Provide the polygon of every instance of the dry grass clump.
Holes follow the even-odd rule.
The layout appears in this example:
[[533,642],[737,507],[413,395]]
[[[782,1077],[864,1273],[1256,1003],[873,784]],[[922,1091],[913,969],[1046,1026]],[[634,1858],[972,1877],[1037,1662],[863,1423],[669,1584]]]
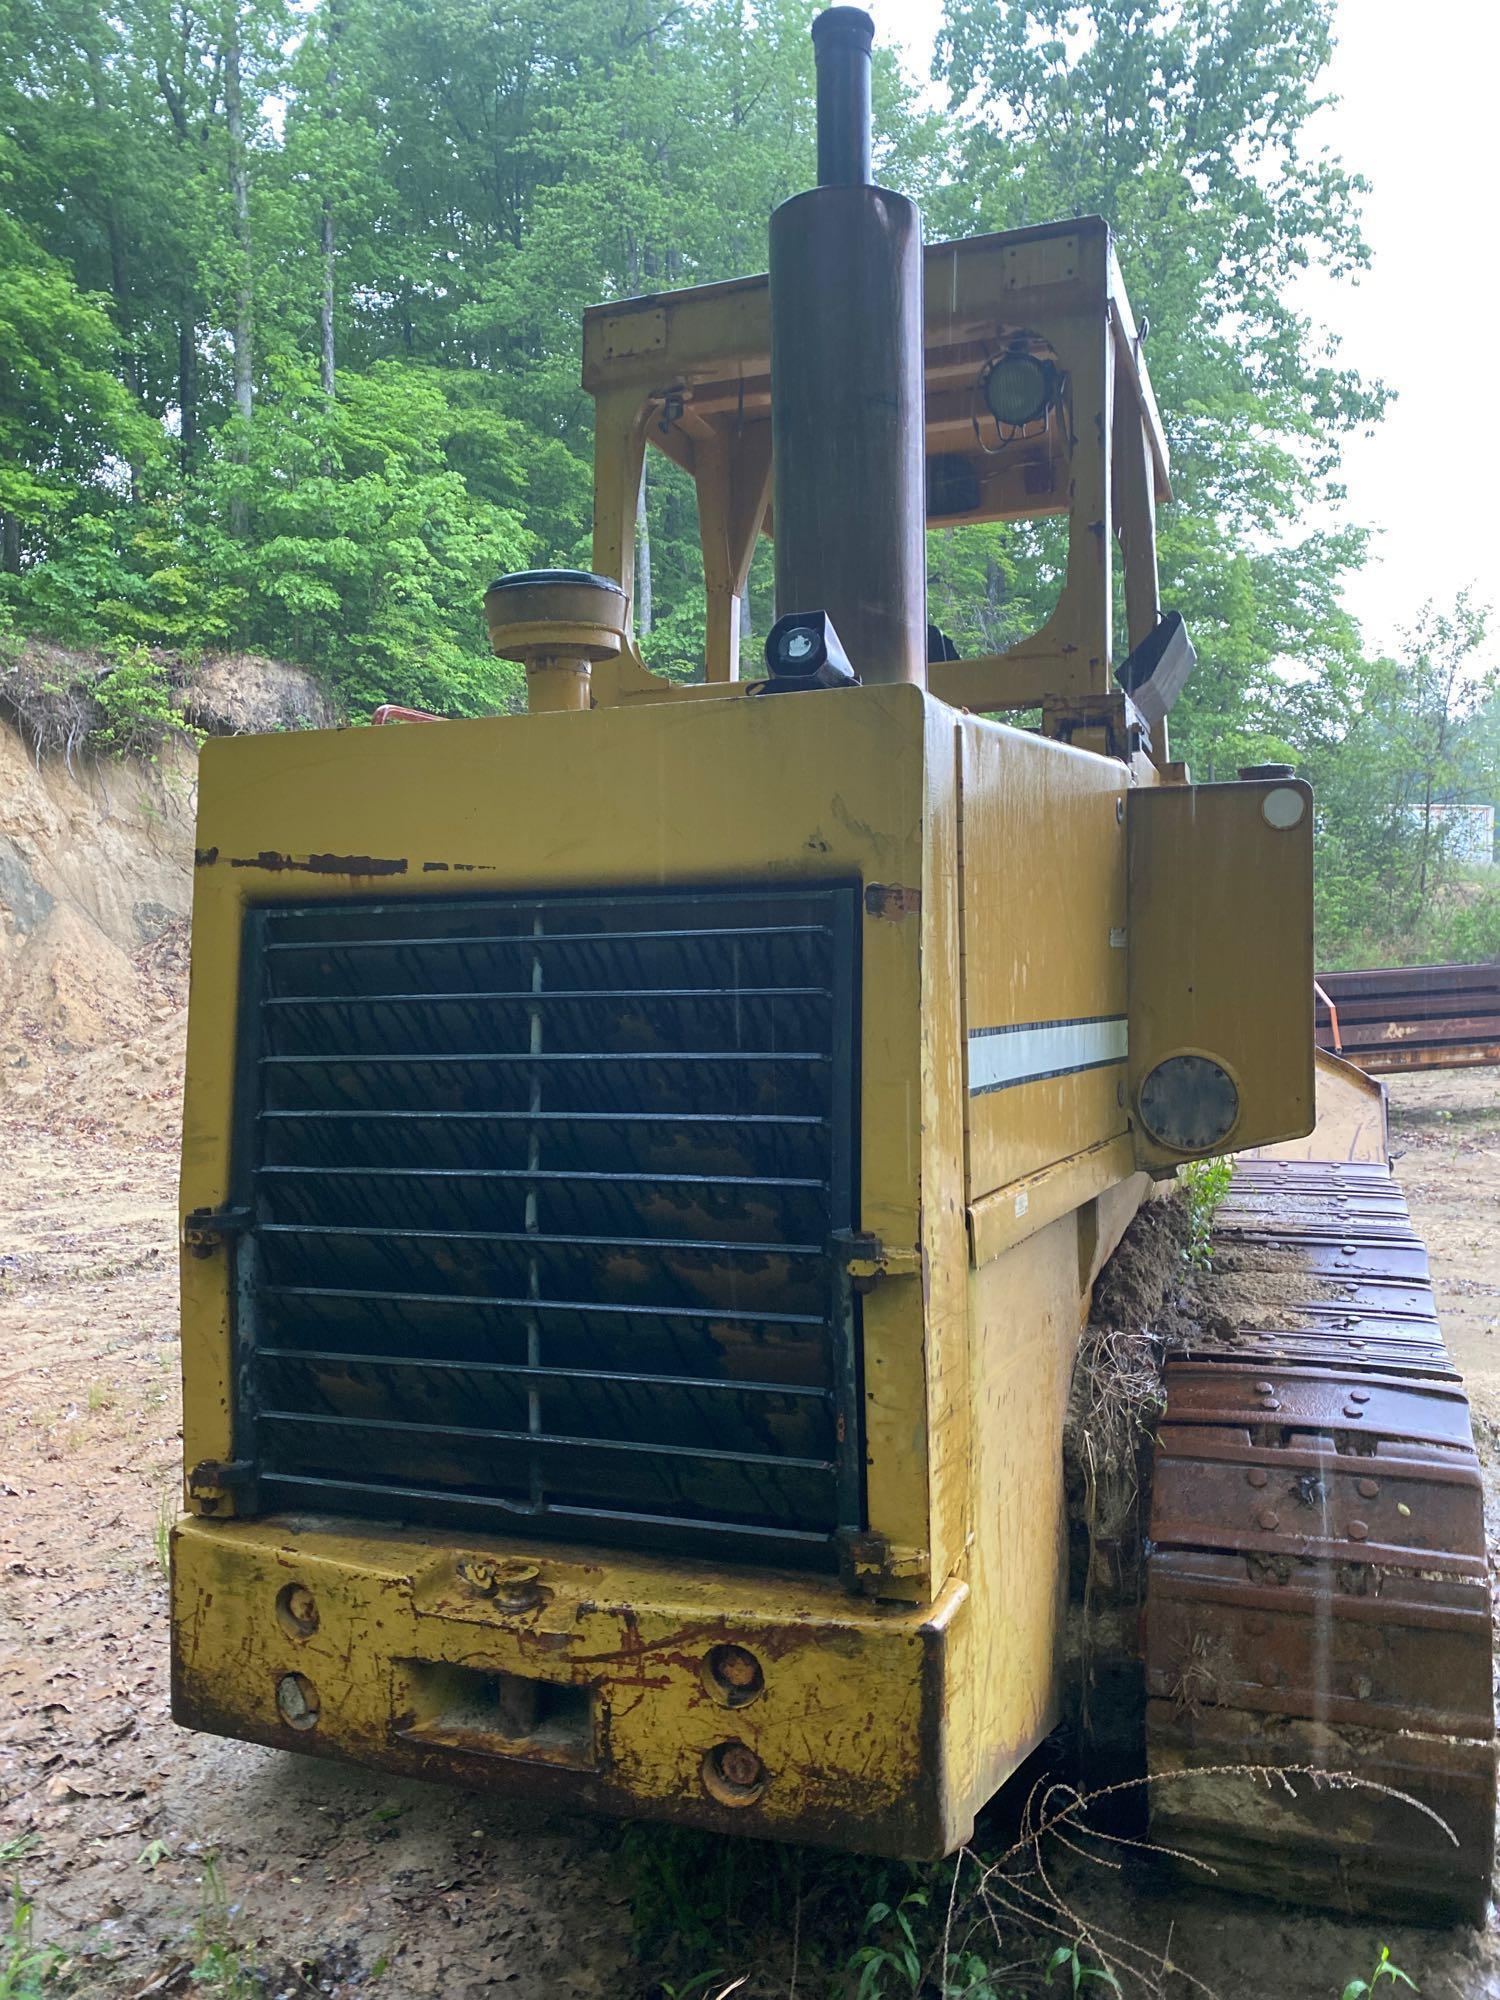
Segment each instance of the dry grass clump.
[[[955,1862],[941,1942],[931,1955],[929,1972],[973,1962],[975,1954],[998,1951],[1003,1963],[990,1969],[991,1979],[1035,1965],[1037,1937],[1058,1939],[1055,1965],[1071,1959],[1098,1991],[1163,2000],[1190,1993],[1217,2000],[1214,1989],[1173,1960],[1171,1930],[1160,1944],[1146,1944],[1099,1921],[1084,1863],[1116,1875],[1131,1855],[1165,1860],[1211,1881],[1216,1872],[1210,1864],[1166,1846],[1105,1831],[1089,1815],[1115,1808],[1123,1795],[1168,1786],[1241,1779],[1248,1786],[1295,1795],[1300,1781],[1317,1789],[1375,1794],[1404,1804],[1438,1826],[1457,1849],[1458,1837],[1437,1812],[1412,1795],[1346,1771],[1327,1771],[1311,1765],[1266,1766],[1246,1763],[1162,1771],[1088,1792],[1050,1778],[1039,1780],[1028,1796],[1014,1840],[994,1861],[984,1862],[969,1848]],[[938,1979],[931,1990],[947,1991]]]

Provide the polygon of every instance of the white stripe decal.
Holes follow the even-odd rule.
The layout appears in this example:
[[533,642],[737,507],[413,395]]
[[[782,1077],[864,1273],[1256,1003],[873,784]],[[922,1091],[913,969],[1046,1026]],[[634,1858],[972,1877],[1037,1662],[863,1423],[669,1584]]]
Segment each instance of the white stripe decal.
[[975,1095],[1125,1062],[1128,1050],[1128,1024],[1125,1016],[1024,1024],[973,1030],[968,1036],[969,1094]]

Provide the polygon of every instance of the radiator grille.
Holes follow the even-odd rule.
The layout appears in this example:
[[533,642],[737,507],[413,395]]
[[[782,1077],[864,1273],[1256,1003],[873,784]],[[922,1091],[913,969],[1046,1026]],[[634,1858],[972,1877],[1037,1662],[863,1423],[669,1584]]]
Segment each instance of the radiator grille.
[[237,1178],[251,1219],[239,1246],[239,1418],[265,1500],[335,1511],[817,1563],[831,1560],[837,1530],[860,1526],[860,1451],[851,1302],[829,1239],[853,1220],[854,893],[829,891],[445,899],[266,907],[249,914]]

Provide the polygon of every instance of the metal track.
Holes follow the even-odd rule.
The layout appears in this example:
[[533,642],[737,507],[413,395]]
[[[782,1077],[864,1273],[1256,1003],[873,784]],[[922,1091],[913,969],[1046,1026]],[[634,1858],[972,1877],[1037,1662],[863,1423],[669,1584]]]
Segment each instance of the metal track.
[[[1352,1910],[1480,1919],[1488,1899],[1494,1838],[1496,1770],[1489,1591],[1482,1490],[1466,1399],[1439,1332],[1425,1254],[1393,1176],[1379,1165],[1261,1160],[1240,1162],[1214,1232],[1215,1291],[1243,1300],[1189,1356],[1169,1362],[1154,1470],[1145,1622],[1146,1720],[1153,1840],[1212,1870],[1219,1884]],[[1243,1775],[1245,1765],[1298,1772],[1284,1779]],[[1349,1773],[1364,1782],[1353,1788],[1323,1774]]]

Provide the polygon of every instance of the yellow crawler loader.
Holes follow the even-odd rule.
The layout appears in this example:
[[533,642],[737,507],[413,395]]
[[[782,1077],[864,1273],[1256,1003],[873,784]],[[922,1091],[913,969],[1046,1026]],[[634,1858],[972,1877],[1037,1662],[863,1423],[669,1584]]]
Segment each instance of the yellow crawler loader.
[[[202,753],[182,1191],[186,1513],[173,1535],[173,1708],[188,1727],[581,1808],[912,1858],[943,1856],[1065,1712],[1068,1525],[1061,1437],[1092,1286],[1142,1202],[1185,1161],[1241,1156],[1218,1226],[1218,1274],[1245,1298],[1167,1370],[1152,1482],[1138,1676],[1155,1834],[1233,1883],[1356,1906],[1477,1914],[1488,1892],[1495,1778],[1482,1500],[1463,1393],[1440,1345],[1426,1265],[1389,1171],[1377,1088],[1314,1056],[1310,791],[1282,767],[1199,787],[1169,755],[1167,713],[1193,662],[1182,620],[1159,605],[1154,510],[1169,499],[1167,448],[1106,225],[1092,218],[924,247],[916,206],[870,178],[868,16],[837,6],[816,21],[819,184],[773,214],[768,275],[596,307],[583,321],[583,380],[596,408],[594,569],[503,576],[485,599],[493,647],[526,667],[525,715],[217,741]],[[1003,654],[956,659],[925,607],[929,526],[1064,519],[1066,576],[1042,630]],[[705,677],[681,686],[648,671],[631,633],[635,509],[648,445],[695,483],[708,614]],[[739,601],[760,535],[773,538],[778,617],[755,675],[741,677]],[[1251,1786],[1222,1770],[1248,1762],[1367,1781]]]

